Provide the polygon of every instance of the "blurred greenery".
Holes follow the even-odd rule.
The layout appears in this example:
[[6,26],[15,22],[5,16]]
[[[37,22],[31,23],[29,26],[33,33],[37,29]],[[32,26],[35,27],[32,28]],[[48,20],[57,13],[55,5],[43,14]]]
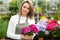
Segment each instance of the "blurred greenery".
[[22,0],[13,0],[10,2],[9,9],[10,12],[5,15],[0,15],[0,38],[4,38],[2,37],[6,38],[7,37],[6,33],[7,34],[8,23],[10,19],[10,17],[16,14],[17,14],[19,8],[21,4]]
[[0,38],[4,38],[3,37],[5,38],[6,36],[8,24],[8,21],[3,21],[5,20],[0,19]]
[[38,3],[38,5],[40,8],[41,9],[40,12],[44,13],[42,14],[46,13],[46,2],[42,0],[39,0]]
[[3,4],[3,1],[0,1],[0,4]]
[[[13,15],[17,14],[18,10],[19,10],[19,8],[23,0],[13,0],[10,2],[10,5],[9,5],[9,11],[10,11],[10,13],[7,13],[7,15],[6,16],[0,16],[0,38],[2,38],[2,37],[6,37],[6,33],[7,33],[8,22],[9,22],[11,16],[13,16]],[[43,13],[43,14],[46,13],[46,3],[43,0],[38,0],[38,7],[37,7],[37,11],[36,11],[37,13]],[[45,35],[44,32],[41,31],[38,33],[38,35],[37,35],[38,37],[44,37]],[[57,9],[55,15],[54,15],[54,19],[57,20],[59,19],[58,10]],[[50,5],[48,1],[47,8],[48,10],[50,9],[51,10],[51,8]],[[58,7],[60,11],[60,2],[58,3]],[[35,6],[36,4],[34,1],[33,4]],[[2,2],[0,2],[0,4],[2,4]],[[47,18],[50,19],[50,17]],[[36,20],[38,19],[36,18]],[[58,32],[56,31],[56,32]],[[60,0],[59,0],[60,1]],[[38,18],[39,19],[39,18]],[[54,33],[53,34],[54,34]]]
[[52,37],[60,37],[60,28],[56,29],[58,30],[52,31]]
[[50,31],[49,32],[49,36],[52,37],[60,37],[60,27],[59,29],[57,25],[56,30]]
[[55,20],[59,20],[59,17],[58,10],[56,10],[54,17]]
[[9,8],[9,12],[10,10],[12,14],[13,13],[14,14],[12,15],[17,14],[18,11],[23,0],[12,0],[10,3]]
[[42,8],[38,6],[37,9],[37,13],[42,13]]
[[59,1],[58,5],[57,3],[58,9],[59,11],[60,9],[60,0]]
[[16,14],[18,9],[17,5],[16,0],[12,0],[10,3],[9,7],[9,11],[14,12],[16,12],[13,14]]
[[39,31],[37,35],[38,38],[43,37],[45,37],[45,32],[41,31]]

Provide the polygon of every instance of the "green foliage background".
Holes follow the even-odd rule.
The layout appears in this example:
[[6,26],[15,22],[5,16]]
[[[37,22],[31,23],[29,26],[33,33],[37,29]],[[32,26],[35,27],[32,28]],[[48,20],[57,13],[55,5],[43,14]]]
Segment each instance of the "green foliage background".
[[10,13],[9,11],[6,15],[0,15],[0,38],[4,38],[2,37],[6,38],[7,36],[7,30],[9,21],[11,16],[15,15],[15,13],[16,15],[21,4],[21,2],[24,0],[17,0],[19,1],[13,0],[12,0],[9,5],[9,9]]

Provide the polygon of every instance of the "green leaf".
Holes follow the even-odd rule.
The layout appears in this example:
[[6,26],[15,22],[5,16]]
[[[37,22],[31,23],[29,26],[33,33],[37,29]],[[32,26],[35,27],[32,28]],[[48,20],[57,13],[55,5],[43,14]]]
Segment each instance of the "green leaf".
[[34,34],[31,32],[30,32],[25,35],[28,35],[32,36]]
[[45,32],[41,31],[39,31],[37,35],[39,37],[37,38],[44,37],[45,37]]
[[58,20],[59,18],[58,10],[56,10],[56,12],[54,16],[54,20]]

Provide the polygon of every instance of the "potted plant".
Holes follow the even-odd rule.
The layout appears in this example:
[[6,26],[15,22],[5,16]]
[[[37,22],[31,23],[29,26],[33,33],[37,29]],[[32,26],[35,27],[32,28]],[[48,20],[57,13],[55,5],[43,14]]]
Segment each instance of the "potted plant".
[[[21,30],[21,34],[25,35],[23,36],[29,36],[27,37],[31,38],[31,39],[28,40],[32,40],[32,36],[33,38],[32,34],[33,36],[35,32],[36,34],[38,31],[38,30],[35,24],[31,24],[31,25],[23,27]],[[22,39],[23,39],[23,38],[22,37]]]
[[51,39],[57,39],[54,37],[60,37],[60,24],[58,24],[58,20],[51,20],[49,24],[48,24],[46,29],[49,31],[49,35],[53,38]]
[[37,35],[38,39],[39,40],[44,40],[45,34],[45,32],[43,31],[39,31]]

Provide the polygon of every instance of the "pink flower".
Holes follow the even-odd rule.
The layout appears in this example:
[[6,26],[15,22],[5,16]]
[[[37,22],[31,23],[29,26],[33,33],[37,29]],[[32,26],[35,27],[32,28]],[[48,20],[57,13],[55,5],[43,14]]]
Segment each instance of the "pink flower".
[[30,32],[31,32],[30,27],[26,27],[22,28],[21,32],[22,34],[26,34]]
[[50,24],[51,23],[57,23],[57,20],[51,20]]
[[38,27],[37,29],[36,25],[32,24],[32,25],[27,26],[29,27],[25,27],[21,29],[21,33],[25,35],[27,34],[28,35],[32,35],[33,33],[37,33],[38,31]]
[[38,31],[38,30],[36,26],[37,25],[32,24],[30,25],[29,26],[32,32],[37,33]]
[[56,24],[48,24],[47,27],[48,30],[55,30],[55,29],[54,25]]
[[43,16],[42,15],[42,13],[39,13],[39,17]]
[[60,24],[57,25],[60,27]]
[[54,25],[60,28],[60,24],[56,24]]

